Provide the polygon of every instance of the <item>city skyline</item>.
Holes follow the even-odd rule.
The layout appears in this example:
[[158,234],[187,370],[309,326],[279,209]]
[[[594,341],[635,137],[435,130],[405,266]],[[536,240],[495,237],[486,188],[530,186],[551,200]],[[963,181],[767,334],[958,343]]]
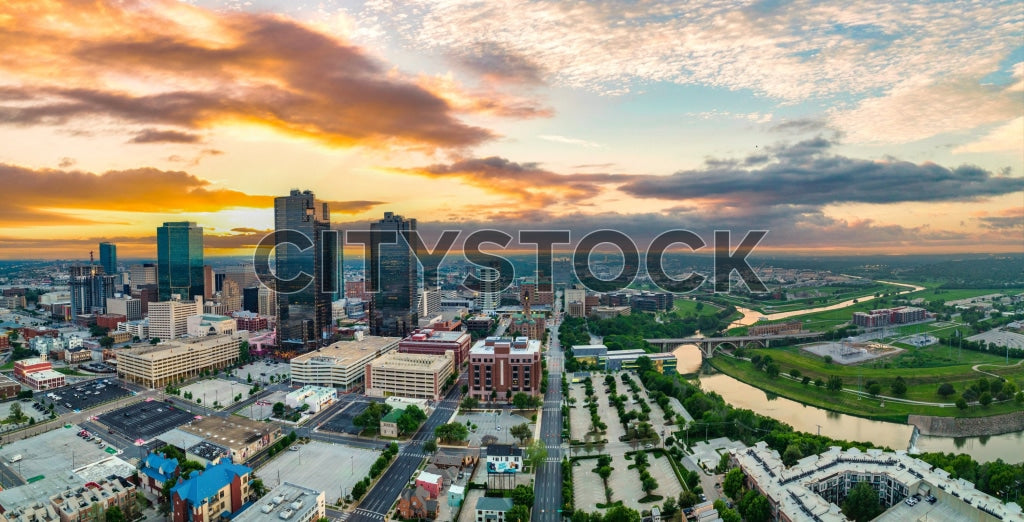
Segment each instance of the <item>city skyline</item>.
[[0,7],[0,28],[17,27],[0,38],[6,60],[0,62],[0,138],[10,145],[0,156],[0,183],[9,198],[0,213],[0,258],[85,259],[100,241],[115,243],[121,259],[156,258],[155,228],[164,222],[192,220],[204,229],[206,256],[244,255],[274,227],[273,200],[295,188],[311,189],[330,206],[333,228],[366,230],[384,211],[411,217],[430,242],[443,229],[572,229],[574,240],[601,228],[620,229],[643,246],[664,229],[688,228],[706,237],[711,230],[769,230],[759,252],[828,254],[1020,252],[1024,243],[1024,52],[1019,4],[995,1],[972,6],[905,3],[688,4],[619,2],[509,5],[364,2],[164,1],[144,3],[9,2]]

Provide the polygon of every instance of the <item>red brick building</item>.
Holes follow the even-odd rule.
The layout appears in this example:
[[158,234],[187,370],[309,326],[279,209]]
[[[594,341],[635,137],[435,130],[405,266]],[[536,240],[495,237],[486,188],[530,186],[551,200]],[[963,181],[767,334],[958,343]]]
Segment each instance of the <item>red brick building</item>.
[[21,327],[20,332],[21,338],[26,342],[37,336],[46,336],[54,338],[59,338],[59,331],[52,328],[45,328]]
[[470,334],[458,331],[447,331],[432,329],[421,329],[399,342],[398,351],[404,353],[421,354],[442,355],[449,350],[455,352],[455,360],[456,368],[460,368],[467,361],[471,340]]
[[245,330],[251,332],[255,332],[269,329],[269,322],[267,317],[262,316],[249,312],[242,312],[235,312],[231,315],[235,319],[238,331]]
[[508,338],[490,337],[475,344],[469,351],[469,395],[482,400],[504,400],[518,392],[523,392],[533,396],[539,395],[542,376],[540,341],[523,337],[514,339]]
[[127,322],[127,318],[125,315],[117,314],[103,314],[95,316],[97,326],[111,330],[116,330],[119,322]]
[[242,510],[244,503],[249,500],[252,469],[245,466],[223,462],[198,472],[193,472],[189,479],[178,483],[171,489],[172,506],[171,521],[176,522],[216,522],[223,514],[227,514],[228,518]]

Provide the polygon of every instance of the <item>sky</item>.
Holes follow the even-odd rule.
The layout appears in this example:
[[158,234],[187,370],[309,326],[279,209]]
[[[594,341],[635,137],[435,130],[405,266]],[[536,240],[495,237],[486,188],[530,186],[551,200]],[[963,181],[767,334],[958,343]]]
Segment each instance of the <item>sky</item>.
[[354,230],[390,211],[416,219],[428,237],[443,229],[570,230],[574,241],[597,229],[621,229],[643,248],[666,229],[692,229],[711,243],[713,230],[768,230],[759,250],[772,253],[889,254],[1024,251],[1024,13],[1018,2],[645,1],[625,0],[578,2],[402,0],[338,1],[8,0],[0,7],[0,258],[86,258],[100,240],[116,242],[121,257],[155,257],[155,228],[165,221],[193,220],[205,228],[207,255],[243,254],[273,227],[272,199],[299,187],[330,203],[334,226]]

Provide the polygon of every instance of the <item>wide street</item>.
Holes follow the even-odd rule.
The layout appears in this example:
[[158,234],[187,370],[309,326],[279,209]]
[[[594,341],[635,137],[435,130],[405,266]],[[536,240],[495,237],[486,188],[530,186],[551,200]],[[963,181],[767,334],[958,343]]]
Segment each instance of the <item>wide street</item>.
[[409,482],[425,456],[422,450],[423,443],[433,438],[435,428],[448,422],[457,407],[461,393],[458,386],[453,386],[443,401],[437,404],[434,411],[412,439],[400,451],[394,462],[362,500],[348,521],[364,522],[384,520],[388,511],[397,499],[401,491]]
[[541,438],[547,447],[548,457],[536,472],[535,499],[532,520],[539,521],[559,521],[561,517],[560,510],[562,506],[562,480],[561,469],[562,449],[561,445],[562,423],[561,409],[562,397],[561,382],[564,360],[564,356],[558,340],[556,322],[549,326],[549,347],[546,356],[549,374],[548,385],[544,400],[541,422]]

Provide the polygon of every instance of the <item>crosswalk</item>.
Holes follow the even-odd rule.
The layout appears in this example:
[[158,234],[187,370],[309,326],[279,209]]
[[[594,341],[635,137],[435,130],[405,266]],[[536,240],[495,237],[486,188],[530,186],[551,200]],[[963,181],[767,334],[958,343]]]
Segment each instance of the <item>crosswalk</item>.
[[385,520],[385,515],[377,512],[361,508],[357,508],[354,513],[362,516],[367,517],[378,520]]

